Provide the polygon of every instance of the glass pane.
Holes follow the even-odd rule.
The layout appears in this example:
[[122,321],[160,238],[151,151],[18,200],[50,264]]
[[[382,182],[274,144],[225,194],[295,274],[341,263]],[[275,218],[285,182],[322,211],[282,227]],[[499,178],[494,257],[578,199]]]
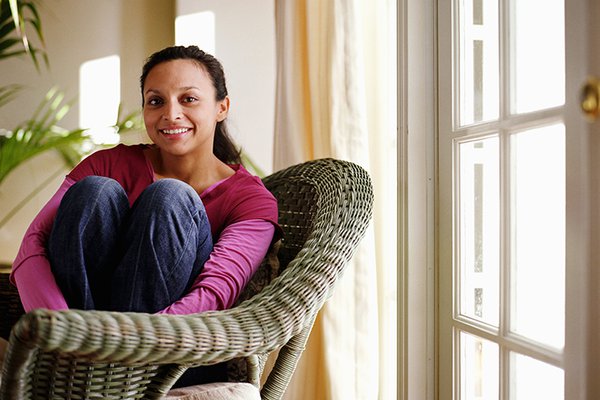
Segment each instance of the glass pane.
[[512,378],[511,387],[511,394],[510,398],[514,400],[529,400],[533,399],[556,400],[564,400],[564,374],[562,369],[552,366],[529,357],[514,353],[511,353],[511,374]]
[[499,144],[497,136],[459,144],[459,173],[458,204],[460,205],[458,213],[459,241],[459,278],[460,307],[459,312],[463,315],[473,318],[494,326],[498,326],[499,284]]
[[565,282],[565,134],[564,125],[558,124],[514,134],[511,138],[511,146],[513,167],[511,179],[512,185],[512,244],[513,263],[512,268],[511,331],[560,349],[564,344]]
[[460,354],[459,358],[460,366],[460,400],[490,400],[499,398],[499,352],[497,344],[469,334],[462,332],[460,334]]
[[460,3],[461,14],[459,31],[460,43],[459,47],[458,66],[459,73],[458,84],[460,96],[459,103],[459,119],[462,126],[484,121],[497,119],[499,115],[499,68],[498,25],[498,5],[497,0],[484,1],[480,0],[465,0]]
[[564,0],[530,0],[513,2],[514,27],[511,54],[514,78],[512,80],[512,99],[511,112],[516,113],[523,113],[563,105],[565,98],[565,57],[564,34]]
[[114,55],[83,62],[80,68],[79,75],[79,127],[90,129],[88,133],[95,144],[117,144],[120,140],[120,136],[112,126],[117,122],[121,99],[120,94],[120,57]]

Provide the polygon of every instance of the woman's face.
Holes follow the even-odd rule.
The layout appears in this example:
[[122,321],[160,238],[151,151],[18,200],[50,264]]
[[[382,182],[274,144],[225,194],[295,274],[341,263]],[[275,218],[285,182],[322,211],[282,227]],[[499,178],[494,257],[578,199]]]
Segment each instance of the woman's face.
[[144,100],[143,113],[146,129],[150,138],[161,150],[174,155],[185,155],[190,154],[199,155],[212,154],[213,141],[216,123],[226,118],[229,106],[229,98],[219,101],[215,100],[215,91],[209,75],[200,65],[192,60],[185,60],[179,59],[161,63],[157,65],[149,72],[144,83],[143,96]]

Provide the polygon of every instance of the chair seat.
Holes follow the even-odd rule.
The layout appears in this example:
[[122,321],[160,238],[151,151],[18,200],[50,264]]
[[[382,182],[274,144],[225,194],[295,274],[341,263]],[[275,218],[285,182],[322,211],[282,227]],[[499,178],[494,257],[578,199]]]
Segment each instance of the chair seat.
[[255,386],[249,383],[225,382],[220,383],[212,383],[173,389],[168,392],[164,399],[167,400],[260,400],[260,392]]

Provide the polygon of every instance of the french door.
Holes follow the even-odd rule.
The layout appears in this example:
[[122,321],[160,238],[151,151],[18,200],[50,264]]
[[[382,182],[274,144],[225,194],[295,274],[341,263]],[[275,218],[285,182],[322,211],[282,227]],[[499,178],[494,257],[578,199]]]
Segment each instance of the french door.
[[438,205],[437,209],[438,299],[438,398],[443,399],[551,399],[584,398],[586,380],[573,375],[585,375],[586,352],[589,344],[590,292],[590,234],[593,224],[589,210],[594,197],[588,182],[597,172],[590,171],[591,159],[587,127],[579,114],[575,86],[584,82],[586,68],[584,55],[589,50],[576,41],[587,37],[586,2],[563,0],[438,0]]

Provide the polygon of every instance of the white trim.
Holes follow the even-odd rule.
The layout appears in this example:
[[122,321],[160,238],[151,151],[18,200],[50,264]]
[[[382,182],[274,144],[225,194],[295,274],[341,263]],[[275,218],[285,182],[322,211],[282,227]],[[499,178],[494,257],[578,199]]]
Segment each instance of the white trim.
[[435,14],[436,0],[403,0],[398,8],[399,14],[398,23],[400,27],[399,53],[402,58],[399,63],[399,91],[401,98],[399,102],[399,145],[405,147],[399,149],[400,180],[400,193],[402,212],[406,213],[401,221],[399,239],[403,240],[399,248],[406,253],[401,255],[401,310],[406,314],[399,316],[402,343],[399,347],[402,358],[400,367],[401,379],[400,398],[409,400],[416,399],[432,400],[437,397],[435,344],[437,332],[435,309],[435,207],[435,175],[436,145],[435,141],[437,104],[435,73],[436,63],[436,27]]
[[[593,24],[595,26],[600,10],[596,0],[581,1],[577,0],[565,0],[566,36],[565,44],[567,65],[566,74],[566,116],[565,123],[568,137],[566,154],[567,164],[574,166],[567,178],[567,240],[566,255],[567,261],[566,289],[565,376],[565,399],[600,399],[600,391],[598,359],[599,355],[597,333],[593,331],[594,321],[598,321],[598,303],[594,304],[594,297],[598,289],[598,276],[594,277],[600,261],[598,234],[599,221],[597,212],[598,206],[598,186],[592,181],[599,152],[597,140],[600,128],[598,123],[591,125],[586,123],[579,109],[578,91],[589,73],[596,69],[596,74],[600,73],[596,64],[590,62],[596,57],[596,61],[600,61],[596,47],[592,50],[591,42],[598,44],[600,33],[591,38]],[[592,132],[595,124],[596,132]]]
[[555,366],[561,368],[564,366],[562,350],[550,348],[546,345],[532,341],[524,337],[512,333],[505,336],[499,336],[497,331],[486,329],[479,329],[477,321],[468,321],[462,317],[453,322],[454,329],[474,335],[495,343],[504,348],[510,351],[515,351],[521,354],[528,356]]
[[398,171],[397,175],[398,183],[398,200],[397,219],[398,233],[397,237],[398,261],[398,279],[397,286],[400,290],[398,297],[398,310],[397,314],[398,328],[398,386],[397,391],[399,399],[408,400],[409,371],[408,358],[408,326],[407,322],[408,310],[408,229],[408,128],[407,124],[408,114],[408,61],[407,57],[408,49],[407,24],[407,0],[397,0],[397,43],[398,47],[397,58],[398,71],[397,84],[398,107],[397,118],[398,135],[397,148]]

